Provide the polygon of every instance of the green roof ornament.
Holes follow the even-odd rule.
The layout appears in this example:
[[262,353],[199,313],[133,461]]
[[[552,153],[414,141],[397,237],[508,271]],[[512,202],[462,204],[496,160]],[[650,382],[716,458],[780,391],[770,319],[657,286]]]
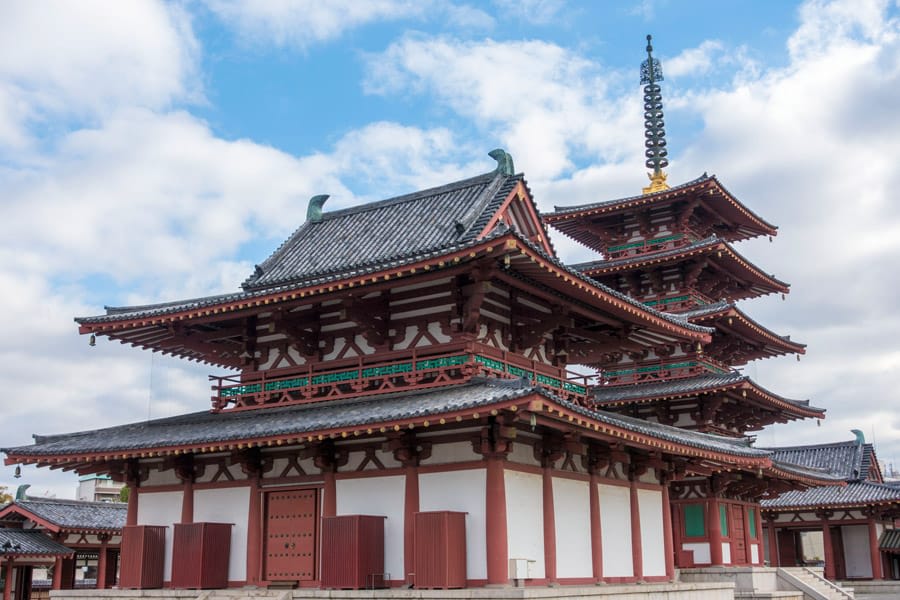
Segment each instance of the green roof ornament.
[[23,484],[18,486],[16,492],[15,496],[15,500],[19,501],[23,501],[27,500],[27,491],[31,486],[31,484]]
[[856,436],[856,444],[861,445],[865,444],[865,438],[864,434],[861,430],[857,429],[852,429],[851,432]]
[[652,57],[651,35],[647,35],[647,59],[641,63],[641,84],[644,84],[645,152],[646,161],[645,166],[653,170],[652,174],[648,174],[650,185],[642,190],[644,194],[669,189],[663,169],[668,166],[661,89],[657,82],[662,81],[663,77],[660,61]]
[[317,195],[312,197],[309,202],[307,212],[307,221],[311,223],[318,223],[322,221],[323,216],[323,212],[322,208],[325,202],[330,197],[327,193],[322,195]]
[[513,159],[511,155],[501,148],[497,148],[489,152],[488,154],[497,161],[496,173],[511,176],[515,174]]

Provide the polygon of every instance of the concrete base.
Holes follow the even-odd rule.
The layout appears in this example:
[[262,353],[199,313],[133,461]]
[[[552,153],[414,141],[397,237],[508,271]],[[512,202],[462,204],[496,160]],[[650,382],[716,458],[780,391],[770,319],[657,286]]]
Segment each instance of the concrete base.
[[717,582],[728,581],[734,583],[737,594],[784,591],[779,589],[777,577],[777,569],[770,567],[707,567],[705,568],[697,568],[681,569],[679,578],[683,582]]
[[311,589],[271,590],[230,589],[226,590],[59,590],[51,593],[52,600],[135,600],[139,599],[226,600],[259,600],[263,598],[278,600],[495,600],[549,600],[553,599],[590,600],[735,600],[734,585],[728,582],[704,582],[700,583],[685,583],[559,587],[555,588],[539,587],[490,589],[478,588],[455,590],[426,590],[404,589],[374,590],[315,590]]
[[900,581],[895,581],[891,580],[881,581],[874,580],[872,581],[854,580],[852,581],[841,582],[841,586],[853,588],[856,600],[890,600],[900,598]]

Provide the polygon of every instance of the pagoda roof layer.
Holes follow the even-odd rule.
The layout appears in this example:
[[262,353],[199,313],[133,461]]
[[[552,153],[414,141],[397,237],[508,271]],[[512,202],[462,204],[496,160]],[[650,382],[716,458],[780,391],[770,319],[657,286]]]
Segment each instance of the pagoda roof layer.
[[866,479],[872,466],[876,462],[873,445],[853,440],[851,441],[820,444],[816,445],[770,448],[777,460],[813,468],[825,469],[847,481],[858,481]]
[[[824,418],[825,410],[811,405],[808,400],[792,400],[777,395],[760,386],[750,378],[738,372],[731,372],[723,374],[713,374],[682,378],[650,383],[641,383],[630,385],[598,386],[593,389],[594,400],[601,406],[625,405],[637,402],[647,402],[662,399],[674,399],[693,396],[703,393],[712,393],[733,390],[745,390],[759,400],[785,411],[798,418]],[[803,463],[786,459],[776,453],[776,457],[782,462]],[[820,465],[809,464],[810,468]]]
[[37,557],[44,556],[48,557],[59,556],[68,556],[75,554],[73,550],[53,540],[41,531],[6,528],[0,528],[0,556],[7,557]]
[[127,503],[95,502],[46,498],[29,498],[25,500],[16,500],[0,509],[0,519],[6,519],[13,516],[30,519],[53,531],[65,530],[110,531],[121,530],[125,524],[127,509]]
[[600,260],[574,264],[570,267],[592,277],[597,277],[637,269],[648,266],[658,266],[677,263],[691,257],[716,255],[719,260],[727,261],[735,275],[739,274],[751,284],[751,289],[759,293],[766,294],[775,292],[788,293],[789,285],[764,272],[743,257],[730,244],[714,235],[689,245],[657,253],[636,256],[613,260]]
[[776,235],[777,227],[765,221],[740,202],[714,177],[704,173],[701,177],[680,185],[658,192],[574,206],[554,206],[555,212],[542,214],[542,219],[564,233],[590,247],[604,247],[603,240],[582,226],[580,220],[617,215],[638,209],[659,206],[681,200],[697,199],[711,212],[725,221],[733,224],[733,232],[728,234],[723,233],[731,242],[761,235]]
[[761,509],[770,511],[833,508],[847,508],[877,505],[894,505],[900,509],[900,489],[884,484],[865,481],[851,481],[845,486],[822,486],[800,491],[794,490],[784,493],[776,498],[761,500]]
[[327,274],[344,272],[455,246],[476,239],[518,182],[525,182],[522,174],[511,176],[494,171],[475,177],[397,197],[331,212],[324,212],[319,221],[306,220],[242,285],[248,291],[310,280]]
[[737,321],[728,325],[728,330],[735,331],[749,339],[761,341],[766,345],[762,352],[767,355],[772,356],[790,353],[805,354],[806,345],[791,340],[789,336],[780,336],[751,318],[734,303],[725,300],[699,307],[695,309],[677,313],[682,317],[695,324],[705,324],[715,326],[714,321],[727,318]]

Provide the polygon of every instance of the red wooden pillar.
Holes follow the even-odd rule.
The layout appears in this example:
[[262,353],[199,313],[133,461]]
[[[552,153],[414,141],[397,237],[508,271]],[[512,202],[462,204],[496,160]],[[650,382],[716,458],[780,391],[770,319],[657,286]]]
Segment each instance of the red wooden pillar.
[[632,479],[630,486],[630,507],[631,523],[632,553],[634,577],[639,580],[643,579],[642,546],[640,516],[637,488],[637,477]]
[[664,540],[664,549],[666,576],[670,581],[675,579],[675,568],[674,559],[675,555],[674,546],[674,536],[672,518],[672,509],[670,502],[668,483],[664,481],[662,487],[663,532]]
[[11,596],[14,578],[14,570],[12,558],[8,558],[5,567],[5,583],[3,591],[3,600],[11,600]]
[[414,585],[415,559],[415,513],[419,512],[419,489],[418,466],[413,463],[405,467],[404,523],[404,579],[408,585]]
[[592,469],[590,475],[590,519],[592,555],[592,575],[595,581],[600,582],[603,576],[602,567],[602,532],[600,514],[599,481],[595,470]]
[[52,584],[52,589],[57,590],[61,589],[62,578],[63,560],[61,557],[56,557],[54,562]]
[[193,522],[194,504],[193,481],[193,477],[184,478],[183,485],[183,493],[181,515],[181,523],[188,524]]
[[258,470],[250,476],[250,493],[248,513],[247,556],[246,576],[248,585],[258,585],[260,581],[261,571],[262,533],[262,520],[260,478],[260,474]]
[[[750,518],[749,514],[752,508],[742,504],[738,506],[739,510],[743,511],[743,521],[744,525],[742,534],[744,539],[744,543],[746,560],[748,565],[754,564],[752,557],[752,538],[749,524]],[[756,522],[754,517],[754,527]]]
[[709,525],[709,536],[711,563],[712,566],[723,566],[722,535],[720,509],[720,504],[717,497],[711,497],[708,502],[707,507],[708,511],[707,518]]
[[557,582],[557,555],[556,542],[555,511],[553,491],[552,463],[544,465],[542,470],[543,532],[545,575],[549,585]]
[[822,525],[824,552],[824,559],[825,563],[824,568],[824,574],[827,579],[832,580],[835,578],[835,560],[831,535],[831,528],[826,515],[821,515],[822,521]]
[[873,579],[879,580],[884,579],[883,569],[881,555],[878,545],[878,540],[876,522],[874,516],[869,516],[868,521],[868,526],[870,553],[872,566],[872,573]]
[[126,526],[132,526],[137,525],[138,511],[138,500],[139,488],[136,483],[128,483],[129,492],[126,517]]
[[100,534],[98,537],[100,541],[100,547],[98,553],[98,571],[96,581],[96,589],[105,589],[107,580],[108,558],[108,544],[110,536],[107,534]]
[[330,468],[323,471],[324,486],[323,491],[323,516],[327,517],[336,516],[336,488],[335,471]]
[[768,524],[767,529],[769,552],[769,567],[777,567],[781,566],[779,555],[779,550],[777,538],[777,533],[774,519],[771,518],[767,519]]
[[508,540],[507,519],[503,456],[494,453],[485,455],[486,463],[486,539],[487,561],[487,585],[507,585],[509,581],[508,574]]

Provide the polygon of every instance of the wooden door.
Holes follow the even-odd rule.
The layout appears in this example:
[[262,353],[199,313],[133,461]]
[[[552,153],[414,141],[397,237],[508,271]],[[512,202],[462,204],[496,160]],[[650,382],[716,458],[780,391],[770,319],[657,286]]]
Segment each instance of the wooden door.
[[731,514],[731,529],[730,533],[732,552],[732,564],[739,565],[744,565],[748,564],[748,550],[746,544],[746,528],[745,509],[743,505],[730,504]]
[[269,492],[266,497],[265,578],[270,581],[308,581],[316,579],[316,550],[318,513],[316,489]]
[[778,547],[780,566],[787,567],[793,567],[798,566],[797,537],[795,531],[790,529],[777,529]]

